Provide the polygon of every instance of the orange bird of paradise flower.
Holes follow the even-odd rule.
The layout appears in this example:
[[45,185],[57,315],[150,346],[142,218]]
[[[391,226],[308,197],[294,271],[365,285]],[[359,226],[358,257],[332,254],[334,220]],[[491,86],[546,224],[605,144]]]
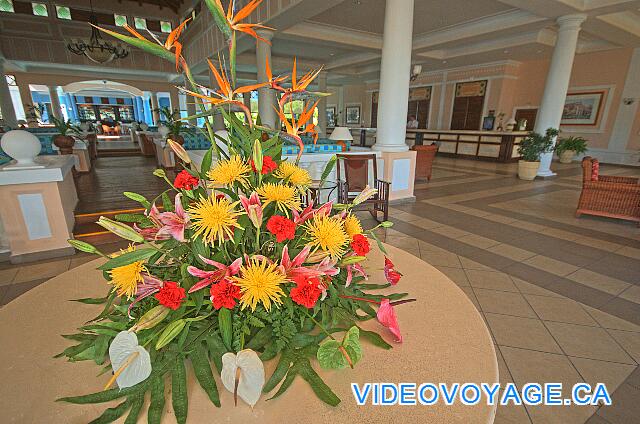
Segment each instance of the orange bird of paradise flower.
[[313,134],[313,140],[315,145],[318,137],[318,133],[314,124],[308,121],[312,118],[315,109],[319,101],[316,101],[310,108],[308,103],[300,115],[297,121],[292,113],[291,122],[287,119],[282,108],[276,109],[276,111],[281,121],[285,124],[286,132],[291,137],[297,142],[299,147],[298,160],[299,160],[304,150],[304,144],[299,135],[303,133],[308,133]]
[[[209,66],[213,74],[219,88],[211,93],[216,95],[215,97],[206,95],[192,91],[183,88],[182,90],[192,96],[200,98],[214,105],[219,106],[226,104],[232,104],[241,108],[245,114],[250,125],[253,126],[250,109],[241,101],[236,99],[237,95],[252,91],[265,86],[268,82],[255,84],[239,87],[235,89],[232,88],[225,70],[222,66],[219,71],[209,59],[208,61]],[[205,87],[206,90],[210,90]]]
[[[264,29],[273,30],[273,28],[265,26],[261,24],[253,24],[239,23],[244,19],[250,15],[261,3],[264,0],[252,0],[241,9],[234,14],[235,0],[230,0],[225,18],[230,29],[236,31],[243,32],[259,40],[270,44],[269,41],[261,37],[256,33],[255,29]],[[215,0],[216,8],[217,6],[224,17],[224,9],[220,0]]]
[[[282,92],[283,94],[279,102],[280,108],[282,108],[293,95],[297,93],[304,93],[308,92],[307,89],[310,84],[319,74],[322,70],[322,67],[316,70],[310,71],[298,79],[297,76],[297,61],[295,57],[294,60],[291,77],[291,87],[289,88],[282,87],[281,83],[285,81],[288,77],[284,76],[281,76],[274,79],[268,61],[266,64],[266,70],[267,76],[270,80],[271,88]],[[329,95],[328,93],[310,92],[312,94],[319,96]]]
[[[185,61],[181,54],[183,45],[178,40],[178,39],[185,28],[187,23],[192,18],[188,18],[180,24],[180,25],[170,32],[165,42],[163,43],[152,33],[150,33],[156,43],[163,47],[166,50],[170,52],[173,51],[175,56],[176,71],[179,71],[181,65],[184,69],[187,66]],[[122,27],[138,39],[147,42],[151,42],[127,24]],[[95,26],[96,28],[117,38],[119,34],[115,32]]]

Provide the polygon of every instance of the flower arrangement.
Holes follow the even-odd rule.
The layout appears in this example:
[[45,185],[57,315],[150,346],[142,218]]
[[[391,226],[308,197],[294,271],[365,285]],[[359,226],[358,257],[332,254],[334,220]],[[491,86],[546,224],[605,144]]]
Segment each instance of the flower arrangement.
[[[393,307],[416,299],[404,299],[406,293],[380,295],[369,292],[396,285],[402,277],[387,257],[384,268],[387,284],[369,284],[363,265],[374,241],[384,251],[373,230],[365,231],[352,209],[376,192],[368,188],[349,204],[304,204],[311,178],[305,169],[280,157],[284,140],[299,140],[299,133],[315,130],[304,115],[288,123],[284,133],[254,124],[248,112],[244,122],[224,108],[236,104],[235,95],[250,88],[234,88],[236,31],[242,31],[259,39],[253,30],[261,24],[239,24],[262,0],[253,0],[234,14],[233,3],[225,15],[219,0],[205,0],[217,23],[230,40],[230,81],[223,69],[211,68],[219,85],[217,91],[192,84],[189,91],[205,100],[201,107],[203,117],[222,112],[230,126],[226,154],[206,122],[212,145],[198,168],[179,144],[167,141],[185,166],[172,181],[162,169],[153,173],[167,182],[168,189],[152,201],[136,193],[123,193],[143,206],[145,213],[117,215],[115,220],[100,217],[98,224],[131,243],[127,249],[108,256],[86,242],[69,240],[75,248],[102,256],[105,260],[100,268],[111,290],[104,298],[77,299],[82,303],[103,305],[101,313],[75,333],[63,337],[78,343],[60,353],[71,361],[92,360],[113,374],[102,392],[60,399],[75,404],[99,403],[122,399],[120,405],[106,410],[96,422],[111,422],[128,412],[127,422],[135,422],[143,406],[146,393],[150,392],[149,423],[159,423],[165,406],[165,384],[170,381],[172,406],[178,423],[186,423],[188,406],[185,362],[190,360],[196,379],[214,405],[221,406],[214,372],[219,374],[223,387],[253,407],[263,394],[278,389],[272,397],[282,396],[297,376],[305,380],[321,401],[333,406],[341,402],[312,366],[315,357],[322,369],[352,368],[364,357],[360,338],[386,350],[392,347],[376,332],[363,330],[358,323],[376,318],[398,343],[403,341]],[[184,24],[172,31],[166,42],[156,44],[127,27],[134,37],[114,33],[118,38],[172,61],[192,80],[178,40]],[[281,85],[288,77],[272,77],[267,84],[287,95],[320,95],[305,91],[317,71],[297,80],[294,67],[290,89]],[[266,377],[263,362],[280,358],[273,374]],[[322,176],[326,178],[336,161],[330,161]],[[288,102],[279,104],[281,114]]]

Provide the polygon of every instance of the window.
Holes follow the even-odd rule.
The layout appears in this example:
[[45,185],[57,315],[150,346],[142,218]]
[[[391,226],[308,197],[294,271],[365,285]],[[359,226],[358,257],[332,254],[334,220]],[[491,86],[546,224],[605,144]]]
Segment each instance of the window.
[[59,19],[71,20],[71,12],[69,7],[56,5],[56,14]]
[[160,21],[160,24],[161,32],[165,33],[169,33],[172,31],[172,27],[171,22],[164,21]]
[[146,19],[142,18],[135,17],[134,20],[134,24],[136,29],[147,29],[147,26]]
[[[115,25],[121,27],[127,24],[127,16],[124,15],[114,14],[114,19]],[[137,26],[137,21],[136,23],[136,28]]]
[[0,0],[0,12],[5,12],[14,13],[13,1],[11,0]]
[[32,6],[33,14],[36,16],[41,16],[45,17],[48,16],[48,10],[46,5],[42,3],[31,2]]

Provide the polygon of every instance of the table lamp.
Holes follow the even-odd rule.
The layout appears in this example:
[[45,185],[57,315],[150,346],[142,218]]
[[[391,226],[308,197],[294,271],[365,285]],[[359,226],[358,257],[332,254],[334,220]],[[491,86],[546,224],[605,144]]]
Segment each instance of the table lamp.
[[337,145],[341,146],[342,151],[347,151],[346,141],[350,141],[354,140],[348,127],[335,127],[328,139],[337,141]]

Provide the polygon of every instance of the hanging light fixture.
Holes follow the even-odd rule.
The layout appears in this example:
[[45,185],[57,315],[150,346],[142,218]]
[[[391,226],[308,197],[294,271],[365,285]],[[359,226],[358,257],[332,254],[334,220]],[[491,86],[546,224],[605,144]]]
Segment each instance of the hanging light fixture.
[[101,64],[109,62],[115,59],[120,59],[128,56],[129,51],[120,44],[113,44],[103,39],[99,31],[95,26],[97,25],[97,18],[93,10],[92,2],[90,2],[91,8],[91,13],[89,21],[93,25],[90,39],[72,40],[67,44],[67,48],[72,52],[76,54],[85,56],[94,62]]

